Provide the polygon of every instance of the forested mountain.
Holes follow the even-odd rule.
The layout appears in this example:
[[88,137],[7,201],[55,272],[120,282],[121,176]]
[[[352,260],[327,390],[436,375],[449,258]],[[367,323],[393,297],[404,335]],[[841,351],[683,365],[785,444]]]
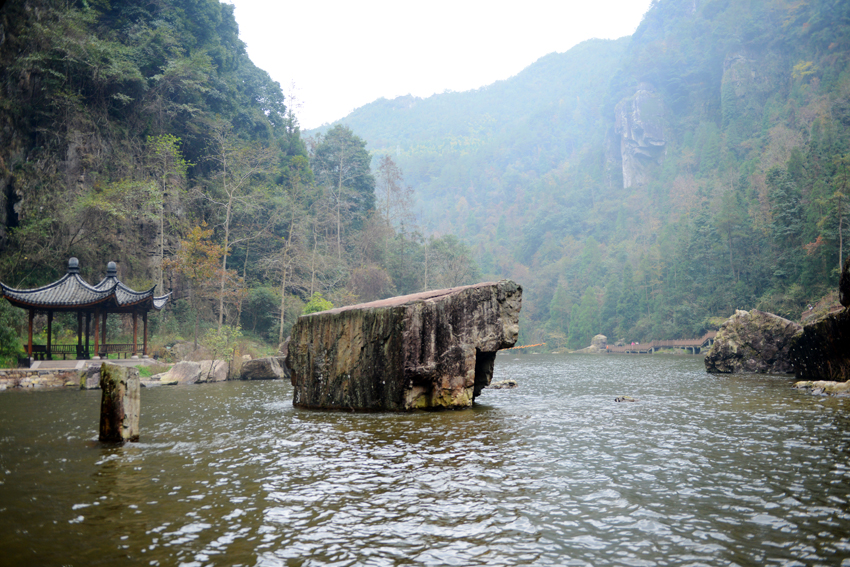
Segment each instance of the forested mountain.
[[847,230],[850,105],[850,3],[837,0],[655,0],[633,36],[615,41],[587,41],[565,53],[547,55],[513,78],[475,91],[375,101],[340,121],[362,135],[374,156],[393,155],[417,195],[417,211],[425,231],[454,231],[473,248],[485,278],[512,277],[525,286],[521,340],[580,347],[597,331],[626,341],[697,336],[737,308],[759,308],[797,319],[803,309],[835,288]]
[[[175,292],[173,303],[152,324],[159,341],[179,339],[211,328],[227,339],[224,329],[241,328],[276,345],[302,310],[369,300],[431,287],[472,282],[477,276],[467,248],[451,235],[425,241],[403,225],[409,214],[408,197],[393,159],[384,159],[372,172],[364,141],[348,128],[337,127],[307,147],[279,85],[249,60],[230,5],[214,0],[161,0],[153,3],[124,0],[8,0],[0,5],[0,281],[15,287],[34,287],[52,282],[63,274],[69,257],[78,257],[84,278],[99,282],[108,261],[118,261],[119,277],[133,288]],[[27,316],[0,300],[0,359],[21,353],[18,340]],[[54,342],[61,342],[76,321],[70,316],[56,319]],[[122,332],[117,317],[109,334],[114,337]]]

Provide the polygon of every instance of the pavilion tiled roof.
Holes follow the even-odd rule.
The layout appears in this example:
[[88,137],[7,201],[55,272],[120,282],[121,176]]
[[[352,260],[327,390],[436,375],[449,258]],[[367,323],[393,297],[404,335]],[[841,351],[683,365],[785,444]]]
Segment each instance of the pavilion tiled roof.
[[151,301],[153,308],[159,310],[166,304],[170,297],[171,293],[164,296],[154,297],[155,286],[146,291],[137,291],[128,287],[117,278],[117,267],[113,261],[108,263],[106,277],[93,287],[100,290],[114,289],[117,302],[120,307],[135,305],[143,302],[147,300]]
[[69,260],[67,273],[57,281],[42,287],[24,290],[13,288],[1,283],[2,295],[12,303],[23,308],[69,310],[99,306],[110,308],[128,307],[149,301],[153,308],[159,310],[166,304],[171,294],[154,298],[154,288],[143,292],[132,290],[117,279],[117,267],[113,261],[108,264],[107,277],[94,286],[85,281],[79,274],[79,263],[75,257]]

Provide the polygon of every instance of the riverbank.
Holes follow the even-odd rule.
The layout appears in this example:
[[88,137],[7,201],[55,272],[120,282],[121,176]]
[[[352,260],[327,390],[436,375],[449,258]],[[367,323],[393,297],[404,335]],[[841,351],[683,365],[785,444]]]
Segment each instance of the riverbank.
[[[66,361],[36,361],[31,368],[5,369],[0,369],[0,391],[12,389],[23,389],[30,388],[39,389],[72,388],[79,389],[82,378],[90,367],[100,367],[102,360],[70,360]],[[133,367],[157,364],[153,359],[117,359],[108,361],[114,364]]]

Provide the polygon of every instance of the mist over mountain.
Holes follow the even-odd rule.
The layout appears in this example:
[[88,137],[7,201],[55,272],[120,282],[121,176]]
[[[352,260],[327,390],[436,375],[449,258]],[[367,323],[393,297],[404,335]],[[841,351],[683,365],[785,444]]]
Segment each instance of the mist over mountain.
[[514,77],[474,91],[374,101],[340,120],[364,138],[374,156],[393,155],[416,194],[421,229],[430,233],[454,232],[472,247],[485,277],[512,277],[525,286],[523,340],[581,347],[598,331],[622,340],[697,336],[737,308],[760,308],[797,319],[804,307],[834,289],[847,227],[848,126],[850,122],[850,77],[847,66],[850,43],[850,5],[837,1],[657,0],[633,36],[614,41],[590,40],[564,53],[546,55]]
[[[546,55],[515,76],[474,91],[376,101],[305,137],[278,84],[252,63],[239,36],[232,6],[215,0],[165,0],[161,2],[21,0],[0,8],[0,281],[20,287],[43,285],[60,277],[70,256],[79,257],[84,277],[97,281],[107,260],[118,260],[121,279],[140,289],[154,285],[175,292],[175,306],[152,324],[156,336],[187,336],[197,327],[238,326],[275,344],[306,306],[341,305],[484,279],[512,278],[525,287],[520,342],[546,342],[550,348],[586,346],[596,332],[627,341],[700,336],[738,308],[758,308],[795,319],[834,290],[842,257],[847,256],[850,100],[850,4],[837,0],[656,0],[631,38],[585,41],[567,52]],[[0,326],[22,337],[24,318],[2,302]],[[56,333],[70,326],[57,319]]]

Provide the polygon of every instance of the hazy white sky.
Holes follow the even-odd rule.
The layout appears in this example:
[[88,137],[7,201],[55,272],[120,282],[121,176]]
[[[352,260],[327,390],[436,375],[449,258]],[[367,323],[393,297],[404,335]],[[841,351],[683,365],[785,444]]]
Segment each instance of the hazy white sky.
[[562,52],[589,38],[617,38],[633,33],[650,4],[650,0],[541,0],[507,1],[458,0],[396,1],[380,0],[225,0],[235,5],[235,16],[252,61],[280,83],[287,96],[294,81],[299,103],[296,113],[303,128],[313,128],[343,117],[354,109],[382,97],[390,99],[405,94],[425,97],[448,90],[461,91],[477,88],[514,75],[539,58],[551,52]]

